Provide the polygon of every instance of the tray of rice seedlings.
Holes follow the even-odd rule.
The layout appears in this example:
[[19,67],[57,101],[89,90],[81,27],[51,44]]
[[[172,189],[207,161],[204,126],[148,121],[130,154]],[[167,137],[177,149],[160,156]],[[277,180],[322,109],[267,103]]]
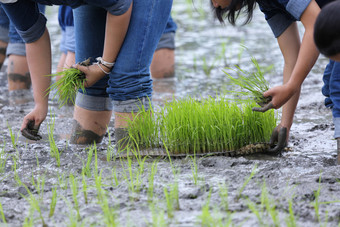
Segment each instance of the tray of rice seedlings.
[[78,89],[81,89],[85,94],[85,89],[84,84],[85,78],[86,78],[84,73],[78,69],[74,68],[67,68],[60,72],[53,74],[47,76],[50,76],[55,77],[60,76],[60,78],[54,83],[49,87],[47,92],[49,93],[53,90],[56,90],[56,92],[53,96],[52,99],[59,97],[59,105],[60,107],[68,103],[70,103],[74,104],[76,94]]
[[256,59],[252,57],[252,62],[255,67],[255,72],[246,72],[239,67],[235,66],[236,67],[235,71],[237,72],[238,78],[234,77],[224,70],[224,72],[230,80],[231,84],[240,88],[242,90],[229,90],[228,92],[235,94],[241,99],[244,98],[254,99],[257,104],[263,106],[271,101],[271,97],[264,97],[263,94],[265,91],[269,90],[269,83],[265,80],[263,71],[260,67]]
[[167,156],[168,151],[171,156],[201,155],[218,154],[230,156],[242,155],[265,151],[269,147],[268,143],[273,129],[276,125],[276,116],[273,109],[262,114],[251,110],[256,104],[254,100],[245,101],[241,103],[230,100],[224,97],[217,98],[206,98],[198,101],[192,98],[187,98],[166,103],[160,110],[156,112],[151,109],[147,111],[142,110],[137,114],[135,120],[131,121],[128,128],[131,146],[138,148],[140,154],[150,156]]

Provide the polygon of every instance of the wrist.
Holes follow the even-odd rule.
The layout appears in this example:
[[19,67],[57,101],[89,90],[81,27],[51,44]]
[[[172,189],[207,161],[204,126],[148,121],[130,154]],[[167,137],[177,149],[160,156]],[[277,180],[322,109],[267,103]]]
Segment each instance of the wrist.
[[105,61],[102,57],[98,57],[97,59],[96,57],[97,62],[93,64],[96,64],[104,74],[110,74],[111,71],[115,63],[116,62],[109,62]]
[[105,67],[106,68],[110,70],[112,69],[115,63],[116,62],[112,62],[104,61],[106,60],[101,57],[97,57],[96,59],[98,63]]

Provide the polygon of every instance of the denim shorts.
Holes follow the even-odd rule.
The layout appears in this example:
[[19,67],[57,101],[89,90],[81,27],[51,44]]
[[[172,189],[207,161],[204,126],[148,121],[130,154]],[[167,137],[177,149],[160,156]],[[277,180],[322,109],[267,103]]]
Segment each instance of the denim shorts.
[[69,50],[69,52],[75,52],[75,41],[74,26],[65,26],[65,30],[63,30],[61,31],[61,35],[60,48],[59,46],[60,51],[66,54]]
[[61,33],[62,33],[60,44],[60,51],[64,53],[67,53],[68,51],[73,52],[75,52],[75,41],[74,28],[74,24],[72,8],[68,6],[63,5],[59,7],[58,15],[58,19],[60,27],[62,31]]

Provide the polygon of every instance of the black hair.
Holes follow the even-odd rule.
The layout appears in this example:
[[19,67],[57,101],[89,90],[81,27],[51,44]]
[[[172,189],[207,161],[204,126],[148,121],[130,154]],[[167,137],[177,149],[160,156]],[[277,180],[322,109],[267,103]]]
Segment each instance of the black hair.
[[317,47],[321,53],[328,57],[333,56],[340,53],[340,1],[337,1],[330,3],[323,7],[316,20],[314,27],[314,40]]
[[215,13],[216,18],[222,23],[224,23],[224,19],[227,18],[229,22],[233,25],[237,24],[236,23],[236,20],[238,17],[241,11],[245,12],[247,16],[247,17],[244,23],[245,24],[249,23],[251,21],[253,14],[253,10],[255,9],[256,5],[256,0],[232,0],[229,6],[223,9],[221,7],[215,8],[214,8],[212,2],[211,4]]

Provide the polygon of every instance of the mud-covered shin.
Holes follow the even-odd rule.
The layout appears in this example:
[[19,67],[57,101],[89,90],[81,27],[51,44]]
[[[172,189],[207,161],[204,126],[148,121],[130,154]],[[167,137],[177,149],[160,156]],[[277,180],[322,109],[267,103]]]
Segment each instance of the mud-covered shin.
[[126,128],[115,128],[114,139],[115,137],[117,151],[120,152],[121,152],[125,151],[128,147],[130,143],[128,129]]

